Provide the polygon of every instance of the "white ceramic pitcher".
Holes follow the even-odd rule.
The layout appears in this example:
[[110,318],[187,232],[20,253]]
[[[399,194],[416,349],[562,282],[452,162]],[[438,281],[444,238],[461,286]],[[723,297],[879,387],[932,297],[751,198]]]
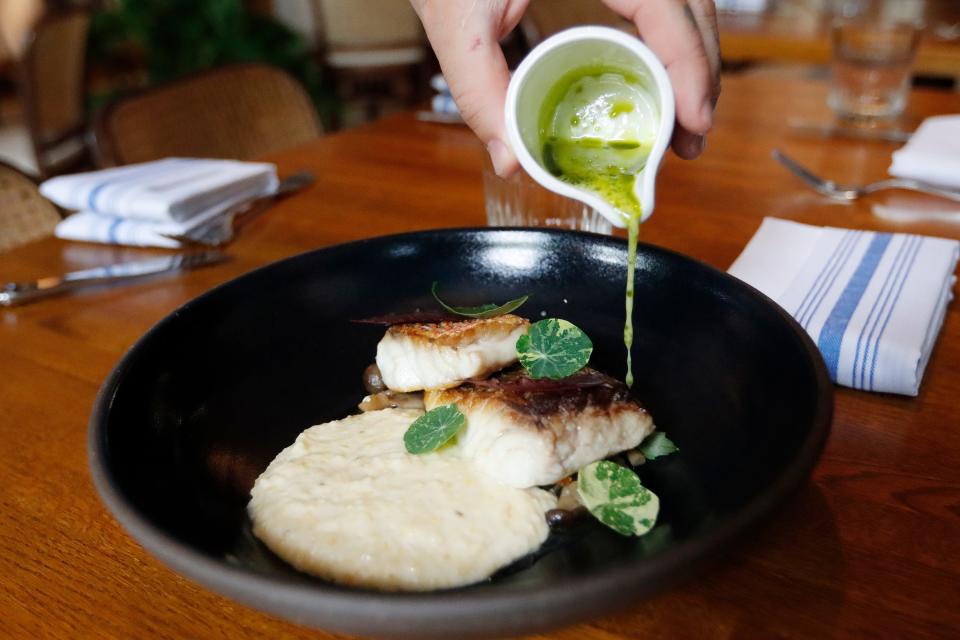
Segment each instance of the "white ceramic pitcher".
[[659,124],[651,151],[644,167],[636,176],[634,191],[642,208],[642,221],[653,213],[656,175],[672,135],[675,116],[673,88],[665,69],[653,52],[636,37],[608,27],[586,26],[569,29],[552,36],[536,47],[522,62],[511,78],[505,105],[505,116],[508,140],[522,167],[532,178],[550,191],[581,201],[596,210],[618,228],[626,226],[626,216],[595,193],[561,181],[543,167],[539,120],[543,103],[555,83],[571,70],[591,66],[610,66],[631,71],[643,80],[659,106]]

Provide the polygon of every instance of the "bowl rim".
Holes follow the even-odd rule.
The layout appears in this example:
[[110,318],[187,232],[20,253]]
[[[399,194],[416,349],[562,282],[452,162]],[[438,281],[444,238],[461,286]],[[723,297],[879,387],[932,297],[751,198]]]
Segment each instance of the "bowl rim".
[[833,387],[819,351],[799,324],[782,308],[757,289],[697,259],[658,246],[640,243],[642,251],[695,263],[764,300],[791,329],[794,337],[809,357],[815,378],[817,404],[810,429],[795,455],[772,482],[740,508],[727,514],[716,526],[639,563],[628,563],[551,584],[517,585],[506,591],[491,590],[468,593],[460,589],[422,592],[384,592],[350,589],[321,582],[294,583],[230,564],[207,555],[157,527],[125,496],[105,457],[107,447],[106,428],[118,386],[140,350],[178,316],[257,273],[295,263],[321,252],[356,251],[378,242],[386,244],[458,236],[516,234],[554,236],[576,234],[589,241],[626,246],[626,241],[617,237],[555,229],[507,227],[464,227],[383,235],[315,249],[272,262],[220,284],[181,305],[158,321],[130,347],[99,388],[89,422],[87,438],[88,465],[94,486],[109,512],[143,548],[180,574],[212,590],[260,610],[279,615],[297,623],[351,633],[409,637],[414,630],[422,638],[423,630],[404,629],[404,625],[425,625],[436,638],[455,631],[459,637],[480,636],[494,632],[512,634],[553,628],[611,611],[676,584],[731,547],[746,532],[761,524],[784,500],[806,482],[817,463],[829,435],[833,414]]

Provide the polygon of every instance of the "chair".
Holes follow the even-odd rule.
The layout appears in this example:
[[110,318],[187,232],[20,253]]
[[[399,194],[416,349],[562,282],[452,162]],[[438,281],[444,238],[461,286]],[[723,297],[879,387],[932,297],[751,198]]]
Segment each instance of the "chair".
[[581,25],[604,25],[635,33],[633,25],[610,9],[600,0],[531,0],[520,26],[529,46],[533,47],[551,35],[568,28]]
[[29,177],[10,165],[0,162],[0,251],[5,251],[52,234],[54,228],[61,219],[61,215],[57,207],[40,195],[37,184]]
[[86,76],[85,55],[91,15],[86,10],[67,8],[46,13],[34,26],[28,37],[19,65],[19,90],[39,173],[44,177],[77,169],[90,161],[84,138],[86,130]]
[[149,161],[172,156],[241,159],[252,159],[274,151],[298,145],[318,137],[323,133],[314,105],[301,85],[286,72],[268,65],[251,63],[221,67],[151,88],[118,100],[102,110],[95,120],[94,130],[98,163],[105,167]]
[[407,0],[312,0],[316,39],[324,68],[335,81],[338,95],[346,102],[358,102],[363,106],[367,120],[380,116],[382,101],[387,98],[408,106],[414,103],[427,86],[427,78],[423,68],[427,58],[427,49],[420,21]]
[[22,48],[26,45],[27,39],[26,37],[45,12],[45,0],[0,0],[0,60],[17,60],[22,54]]

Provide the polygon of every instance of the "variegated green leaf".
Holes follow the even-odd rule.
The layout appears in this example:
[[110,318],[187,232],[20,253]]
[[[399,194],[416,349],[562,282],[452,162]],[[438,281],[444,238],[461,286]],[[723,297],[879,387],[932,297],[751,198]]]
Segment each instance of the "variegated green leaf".
[[655,524],[659,509],[659,499],[655,494],[642,486],[639,478],[633,471],[609,461],[597,461],[579,470],[577,490],[582,502],[593,515],[604,524],[624,536],[640,536],[649,531]]
[[532,378],[562,379],[575,373],[588,363],[592,350],[592,343],[587,335],[575,325],[565,320],[553,318],[548,318],[532,324],[524,335],[519,338],[516,345],[519,361]]

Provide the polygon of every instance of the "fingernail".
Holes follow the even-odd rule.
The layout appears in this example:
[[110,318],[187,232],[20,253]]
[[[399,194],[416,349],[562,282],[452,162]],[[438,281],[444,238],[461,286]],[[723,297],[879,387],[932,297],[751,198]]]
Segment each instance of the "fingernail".
[[490,156],[494,170],[498,176],[505,177],[505,174],[511,164],[509,151],[504,143],[498,139],[494,139],[487,144],[487,150]]

